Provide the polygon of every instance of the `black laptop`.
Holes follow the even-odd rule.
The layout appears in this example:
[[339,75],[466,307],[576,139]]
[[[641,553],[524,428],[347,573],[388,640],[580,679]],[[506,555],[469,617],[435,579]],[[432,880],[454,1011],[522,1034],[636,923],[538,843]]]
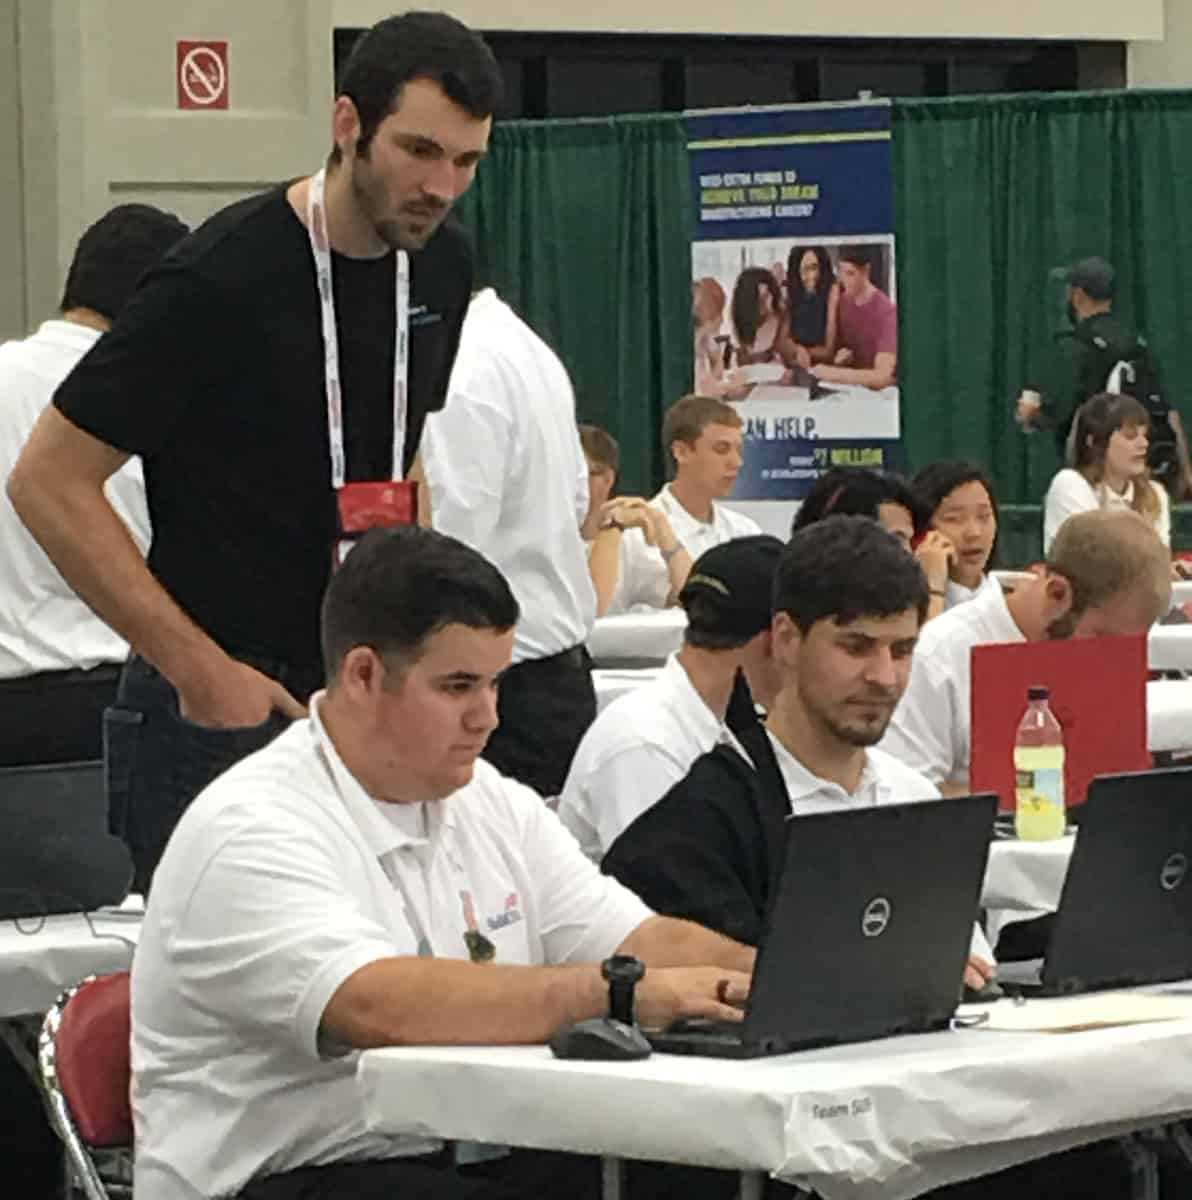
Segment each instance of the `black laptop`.
[[998,978],[1007,987],[1038,995],[1059,995],[1113,987],[1149,984],[1192,977],[1192,767],[1097,777],[1091,784],[1044,960],[1003,964]]
[[782,876],[769,908],[742,1025],[683,1020],[649,1039],[658,1051],[738,1058],[777,1054],[809,1046],[858,1041],[946,1027],[957,1006],[979,903],[997,797],[985,795],[791,818]]
[[133,869],[127,848],[108,832],[108,809],[101,761],[0,767],[0,919],[86,911],[121,902],[127,894]]

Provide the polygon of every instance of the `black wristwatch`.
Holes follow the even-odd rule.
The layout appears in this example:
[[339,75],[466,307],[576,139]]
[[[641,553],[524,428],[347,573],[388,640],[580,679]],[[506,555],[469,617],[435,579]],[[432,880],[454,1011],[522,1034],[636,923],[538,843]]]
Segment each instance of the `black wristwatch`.
[[609,1016],[627,1025],[634,1025],[634,990],[636,985],[644,976],[646,969],[640,959],[630,955],[614,955],[604,960],[601,965],[602,976],[609,984]]

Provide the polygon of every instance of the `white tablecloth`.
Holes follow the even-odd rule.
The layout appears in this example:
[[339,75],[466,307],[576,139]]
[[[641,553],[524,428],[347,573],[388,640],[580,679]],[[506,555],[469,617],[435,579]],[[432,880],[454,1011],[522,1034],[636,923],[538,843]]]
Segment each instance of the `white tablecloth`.
[[129,968],[142,918],[136,912],[118,915],[96,914],[85,916],[78,914],[0,921],[0,1019],[44,1013],[62,990],[91,974],[109,973]]
[[358,1083],[366,1121],[374,1130],[762,1171],[814,1190],[829,1200],[904,1200],[927,1190],[1103,1137],[1192,1113],[1192,1019],[1066,1034],[1029,1034],[968,1031],[895,1038],[742,1063],[662,1055],[637,1063],[581,1063],[556,1061],[546,1048],[402,1048],[365,1052],[359,1060]]
[[1149,665],[1152,670],[1192,670],[1192,624],[1186,625],[1163,625],[1153,627],[1148,638],[1148,653]]
[[597,666],[628,660],[646,661],[660,663],[681,647],[686,624],[686,615],[680,607],[619,614],[598,618],[586,645]]
[[1148,682],[1147,689],[1148,721],[1148,747],[1152,752],[1192,750],[1192,680],[1157,680]]

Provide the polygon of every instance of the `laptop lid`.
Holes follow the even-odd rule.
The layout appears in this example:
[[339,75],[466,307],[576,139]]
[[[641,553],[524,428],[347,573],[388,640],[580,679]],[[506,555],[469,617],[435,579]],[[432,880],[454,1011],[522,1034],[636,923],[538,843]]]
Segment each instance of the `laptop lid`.
[[132,863],[126,846],[108,833],[107,803],[102,761],[0,767],[0,919],[90,910],[123,900],[131,883]]
[[958,1001],[979,902],[996,804],[992,794],[813,815],[791,818],[782,877],[773,896],[755,968],[742,1037],[751,1041],[775,1040],[786,1044],[857,1040],[938,1027],[952,1016]]
[[1047,991],[1081,991],[1097,987],[1148,983],[1192,977],[1192,767],[1101,777],[1092,783],[1063,890],[1041,977]]
[[1144,770],[1152,764],[1147,747],[1146,706],[1147,650],[1145,637],[1104,637],[982,646],[972,650],[970,700],[971,723],[970,785],[974,791],[996,791],[1002,812],[1014,810],[1013,744],[1030,686],[1041,685],[1049,688],[1049,705],[1064,730],[1066,803],[1069,808],[1083,804],[1091,781],[1097,775]]

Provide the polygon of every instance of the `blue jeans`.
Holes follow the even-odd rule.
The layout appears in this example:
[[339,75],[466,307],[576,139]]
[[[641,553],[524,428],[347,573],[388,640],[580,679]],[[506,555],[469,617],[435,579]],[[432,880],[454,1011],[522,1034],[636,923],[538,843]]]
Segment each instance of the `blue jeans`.
[[[134,654],[123,667],[115,704],[104,712],[103,749],[111,831],[128,845],[134,864],[133,890],[147,893],[153,873],[173,829],[189,804],[211,781],[242,758],[268,744],[289,722],[276,711],[261,725],[247,728],[213,729],[199,726],[181,717],[176,690],[154,667]],[[246,656],[233,655],[283,683],[303,703],[319,683],[317,671],[302,672]]]

